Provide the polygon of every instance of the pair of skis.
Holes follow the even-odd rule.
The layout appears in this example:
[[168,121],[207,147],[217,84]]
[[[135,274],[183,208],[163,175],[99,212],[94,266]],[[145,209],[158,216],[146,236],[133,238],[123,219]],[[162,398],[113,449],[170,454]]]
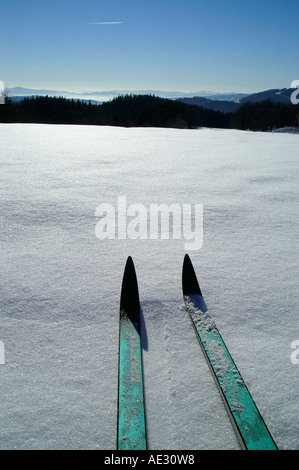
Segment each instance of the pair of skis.
[[[278,450],[276,445],[229,352],[216,326],[207,314],[207,310],[192,263],[188,255],[185,255],[182,274],[182,284],[184,301],[201,346],[225,405],[242,448],[249,450]],[[142,353],[140,319],[140,305],[137,279],[133,261],[130,256],[127,261],[124,273],[121,293],[119,335],[119,374],[118,409],[117,446],[118,450],[145,450],[147,446],[144,393],[142,362]]]

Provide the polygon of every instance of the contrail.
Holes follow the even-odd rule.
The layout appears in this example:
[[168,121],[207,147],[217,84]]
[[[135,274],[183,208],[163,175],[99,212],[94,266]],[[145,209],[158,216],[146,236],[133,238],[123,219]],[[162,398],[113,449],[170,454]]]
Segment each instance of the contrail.
[[119,21],[115,21],[111,22],[99,22],[89,23],[87,24],[94,25],[105,25],[118,24],[122,24],[125,22]]

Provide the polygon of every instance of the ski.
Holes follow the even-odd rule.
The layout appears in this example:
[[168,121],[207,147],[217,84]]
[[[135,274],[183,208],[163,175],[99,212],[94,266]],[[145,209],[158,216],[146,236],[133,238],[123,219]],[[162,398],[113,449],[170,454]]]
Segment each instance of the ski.
[[144,395],[142,361],[141,333],[140,322],[140,307],[138,285],[134,264],[132,258],[128,257],[125,268],[123,277],[120,302],[119,325],[119,356],[118,379],[118,412],[117,435],[117,450],[146,450],[146,431],[145,418]]
[[207,309],[192,263],[189,256],[185,255],[182,274],[182,283],[184,302],[189,313],[203,351],[217,385],[242,448],[249,450],[277,450],[277,447],[259,411],[218,330],[215,324],[209,317],[207,313]]

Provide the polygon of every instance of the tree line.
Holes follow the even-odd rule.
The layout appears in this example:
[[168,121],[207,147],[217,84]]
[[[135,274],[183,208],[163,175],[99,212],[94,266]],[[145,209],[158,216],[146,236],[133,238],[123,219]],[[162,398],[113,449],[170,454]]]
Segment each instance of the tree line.
[[77,100],[71,100],[61,97],[30,97],[17,102],[7,99],[5,105],[0,106],[0,123],[29,123],[62,124],[100,125],[132,127],[196,128],[200,127],[231,128],[246,130],[263,131],[270,131],[276,128],[299,125],[298,105],[275,103],[269,100],[258,103],[247,102],[240,106],[235,113],[226,113],[205,108],[151,95],[124,95],[99,105]]

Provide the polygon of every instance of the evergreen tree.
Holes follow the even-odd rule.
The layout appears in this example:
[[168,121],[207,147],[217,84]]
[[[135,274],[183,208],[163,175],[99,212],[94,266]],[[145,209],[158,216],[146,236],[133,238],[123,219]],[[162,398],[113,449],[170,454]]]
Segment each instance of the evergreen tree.
[[247,102],[240,106],[235,113],[226,113],[205,108],[151,95],[125,95],[120,96],[109,102],[98,105],[78,100],[71,100],[61,97],[30,97],[18,102],[7,99],[5,105],[0,107],[0,122],[14,122],[35,123],[101,125],[132,127],[156,127],[191,128],[205,127],[245,129],[264,131],[270,131],[279,127],[296,126],[298,122],[298,106],[274,103],[270,100],[258,103]]

